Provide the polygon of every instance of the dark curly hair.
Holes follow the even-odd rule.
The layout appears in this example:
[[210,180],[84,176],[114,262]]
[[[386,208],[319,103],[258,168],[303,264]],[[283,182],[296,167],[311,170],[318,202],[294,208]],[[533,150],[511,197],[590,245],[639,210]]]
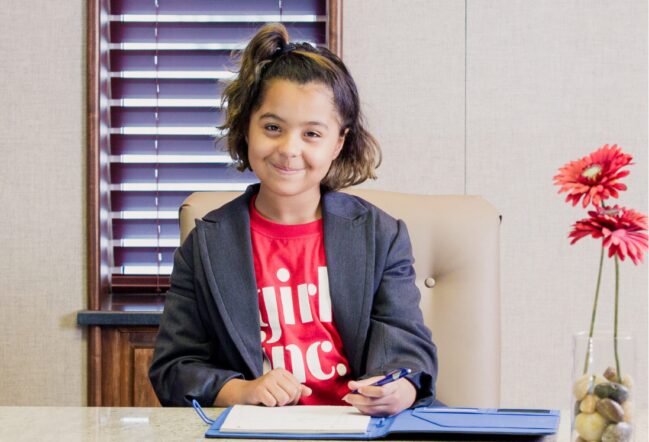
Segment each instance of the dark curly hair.
[[218,128],[227,131],[227,150],[235,162],[237,170],[251,169],[248,157],[248,144],[246,140],[251,115],[262,103],[266,85],[273,79],[284,79],[300,84],[315,82],[328,86],[333,94],[335,106],[341,119],[341,135],[348,129],[343,147],[321,184],[327,190],[336,190],[361,183],[368,179],[376,179],[375,170],[381,163],[381,150],[376,140],[365,128],[357,89],[354,81],[341,59],[326,48],[317,48],[308,43],[289,43],[288,31],[281,23],[263,25],[240,55],[239,72],[235,79],[225,87],[222,97],[225,114],[224,124]]

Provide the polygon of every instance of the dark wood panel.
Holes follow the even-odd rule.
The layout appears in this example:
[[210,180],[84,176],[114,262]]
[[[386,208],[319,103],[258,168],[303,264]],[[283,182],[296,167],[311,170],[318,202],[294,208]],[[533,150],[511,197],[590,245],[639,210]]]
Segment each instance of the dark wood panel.
[[120,344],[119,340],[120,336],[117,329],[102,327],[101,362],[102,366],[100,384],[101,382],[101,399],[100,406],[122,406],[120,399],[120,383],[124,381],[124,374],[129,372],[126,370],[122,370],[119,352]]
[[101,327],[97,326],[90,326],[89,329],[88,339],[89,343],[88,362],[88,405],[93,406],[97,406],[101,404],[101,382],[102,374],[101,370],[102,366],[101,361]]
[[161,406],[155,394],[148,377],[148,372],[153,356],[153,348],[136,347],[134,353],[134,361],[133,368],[134,377],[133,388],[133,405],[137,407],[142,407]]
[[132,406],[133,402],[133,380],[134,376],[133,369],[133,349],[130,340],[131,337],[128,329],[124,329],[118,328],[116,338],[118,349],[119,378],[116,380],[119,393],[118,401],[120,406]]
[[[148,375],[149,366],[152,359],[157,330],[153,329],[148,329],[144,330],[131,328],[126,330],[121,329],[122,337],[125,340],[122,353],[124,355],[123,364],[128,367],[129,373],[129,383],[125,383],[128,387],[128,391],[125,391],[123,398],[130,406],[160,406],[149,380]],[[128,361],[124,361],[127,357]]]
[[100,329],[101,338],[100,351],[100,370],[95,376],[91,376],[89,390],[94,393],[89,399],[90,406],[132,406],[155,407],[160,405],[148,378],[148,371],[153,355],[157,327],[117,327],[103,326],[95,328]]

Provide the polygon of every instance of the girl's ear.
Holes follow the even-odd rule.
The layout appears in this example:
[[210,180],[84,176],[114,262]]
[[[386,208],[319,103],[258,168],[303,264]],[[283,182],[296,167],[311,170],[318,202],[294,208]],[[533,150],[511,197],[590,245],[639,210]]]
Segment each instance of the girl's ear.
[[346,128],[342,134],[340,135],[338,140],[336,149],[334,153],[333,159],[336,159],[339,155],[344,145],[346,137],[349,131],[349,128]]

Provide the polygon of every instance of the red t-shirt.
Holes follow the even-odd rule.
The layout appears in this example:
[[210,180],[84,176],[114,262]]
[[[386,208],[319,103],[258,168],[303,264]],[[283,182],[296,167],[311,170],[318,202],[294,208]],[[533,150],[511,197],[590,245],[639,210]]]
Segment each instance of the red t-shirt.
[[261,330],[261,344],[272,368],[284,368],[313,390],[312,396],[301,398],[300,405],[335,405],[346,404],[340,399],[348,393],[349,365],[344,353],[341,339],[333,321],[325,252],[322,220],[296,225],[283,225],[272,222],[262,217],[255,208],[252,200],[250,210],[252,247],[259,301]]

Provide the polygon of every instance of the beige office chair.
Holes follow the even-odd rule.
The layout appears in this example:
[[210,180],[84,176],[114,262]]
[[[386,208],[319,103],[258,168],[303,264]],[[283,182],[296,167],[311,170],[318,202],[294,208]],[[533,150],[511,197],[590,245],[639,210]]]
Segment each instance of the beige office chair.
[[[404,220],[409,230],[415,260],[416,282],[422,294],[421,306],[427,326],[432,330],[433,340],[438,347],[439,369],[437,384],[437,398],[450,406],[498,407],[500,395],[500,328],[499,261],[499,214],[491,205],[479,197],[469,196],[425,196],[370,190],[350,189],[346,192],[362,197],[395,217]],[[195,220],[241,194],[236,192],[199,192],[188,196],[180,210],[181,242],[195,225]]]

